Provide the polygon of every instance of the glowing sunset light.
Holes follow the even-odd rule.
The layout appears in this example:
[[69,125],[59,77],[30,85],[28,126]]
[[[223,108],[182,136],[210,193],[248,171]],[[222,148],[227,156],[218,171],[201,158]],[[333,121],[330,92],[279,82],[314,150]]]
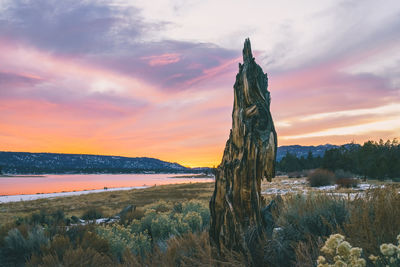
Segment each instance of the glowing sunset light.
[[387,120],[376,122],[358,125],[344,127],[340,127],[332,129],[325,130],[317,132],[300,135],[288,136],[281,137],[284,139],[295,139],[311,137],[331,136],[342,135],[346,136],[350,135],[354,135],[371,132],[372,129],[378,129],[383,132],[387,131],[391,131],[400,132],[400,116],[395,116],[397,117]]
[[376,1],[345,2],[312,0],[299,4],[284,0],[278,4],[259,0],[246,5],[238,1],[203,1],[184,3],[173,0],[159,1],[155,4],[148,1],[40,1],[0,0],[0,151],[79,153],[140,157],[145,156],[178,163],[191,167],[219,165],[231,124],[233,88],[244,39],[250,36],[256,60],[268,74],[272,102],[271,109],[278,135],[278,145],[300,145],[339,144],[400,137],[400,34],[400,1],[386,1],[384,6]]
[[381,115],[387,114],[385,115],[393,114],[398,115],[400,111],[400,103],[392,103],[394,104],[390,104],[383,106],[373,108],[363,109],[345,110],[341,111],[324,113],[310,115],[299,119],[301,121],[306,121],[319,119],[319,120],[332,117],[352,116],[363,115],[374,115],[383,114]]

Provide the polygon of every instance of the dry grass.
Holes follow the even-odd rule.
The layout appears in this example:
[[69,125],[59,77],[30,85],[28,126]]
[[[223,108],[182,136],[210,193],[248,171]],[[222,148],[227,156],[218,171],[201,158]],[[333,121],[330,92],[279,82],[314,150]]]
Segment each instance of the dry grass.
[[320,254],[320,249],[323,245],[322,238],[318,237],[316,238],[311,236],[307,236],[305,241],[300,241],[295,247],[296,261],[295,266],[298,267],[314,267],[316,262],[315,260]]
[[394,186],[387,186],[386,188],[373,190],[364,195],[353,200],[349,206],[350,215],[349,222],[345,224],[343,231],[349,242],[354,246],[362,247],[367,255],[379,253],[379,245],[383,243],[396,243],[396,237],[400,232],[400,202],[400,196],[398,187]]
[[[161,200],[174,202],[195,199],[208,202],[212,194],[214,187],[214,182],[208,183],[194,183],[165,185],[153,187],[145,189],[137,189],[126,191],[114,191],[98,193],[94,193],[77,196],[64,197],[49,199],[40,199],[32,201],[25,201],[0,204],[0,225],[5,223],[14,221],[17,217],[23,217],[28,216],[43,209],[48,211],[63,210],[66,216],[82,216],[89,207],[101,209],[105,216],[112,216],[128,205],[135,205],[140,208]],[[280,176],[273,179],[272,182],[263,181],[261,190],[267,202],[274,196],[266,191],[278,189],[282,191],[276,193],[301,194],[307,192],[320,192],[319,188],[312,188],[307,183],[306,178],[296,178],[290,179],[286,176]],[[361,192],[351,188],[338,188],[338,189],[323,191],[329,193],[338,193],[347,194]],[[368,181],[368,183],[378,186],[390,183],[379,181]],[[392,183],[390,184],[399,186],[400,183]]]
[[126,255],[124,266],[151,266],[165,266],[169,267],[180,266],[200,266],[204,267],[208,266],[235,267],[249,266],[245,258],[240,254],[225,250],[224,252],[224,256],[217,256],[215,249],[210,245],[208,232],[204,231],[203,232],[194,234],[195,233],[188,233],[180,237],[175,237],[168,240],[166,250],[163,251],[156,247],[154,250],[143,259],[137,256],[130,255]]
[[79,196],[63,197],[51,199],[40,199],[32,201],[25,201],[6,203],[0,204],[0,225],[13,221],[18,217],[23,217],[28,216],[43,209],[49,211],[62,209],[67,217],[74,215],[80,217],[89,207],[101,209],[105,216],[112,216],[128,205],[134,204],[138,207],[142,207],[161,200],[174,202],[195,199],[200,200],[209,201],[214,188],[214,183],[189,183],[187,184],[177,184],[157,186],[145,189],[137,189],[126,191],[114,191],[88,194]]

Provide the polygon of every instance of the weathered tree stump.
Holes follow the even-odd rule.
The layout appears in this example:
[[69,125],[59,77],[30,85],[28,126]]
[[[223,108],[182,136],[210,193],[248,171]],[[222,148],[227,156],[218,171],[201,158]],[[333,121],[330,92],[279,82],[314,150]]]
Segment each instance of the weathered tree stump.
[[[239,72],[236,76],[236,81],[234,85],[234,103],[232,115],[232,128],[224,152],[222,160],[216,171],[215,189],[210,202],[211,221],[210,230],[210,242],[219,249],[223,247],[237,251],[246,251],[247,249],[244,235],[249,228],[264,229],[264,225],[261,212],[262,199],[261,192],[261,181],[266,178],[269,182],[275,174],[275,165],[277,145],[277,137],[270,111],[270,94],[268,90],[268,78],[260,66],[256,64],[252,54],[250,40],[246,39],[244,44],[243,55],[243,65],[239,63]],[[261,236],[263,230],[256,230],[257,234]]]

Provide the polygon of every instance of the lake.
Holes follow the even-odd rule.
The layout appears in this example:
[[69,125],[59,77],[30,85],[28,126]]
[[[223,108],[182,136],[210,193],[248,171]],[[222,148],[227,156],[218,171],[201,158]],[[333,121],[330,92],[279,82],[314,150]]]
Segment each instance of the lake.
[[158,185],[197,182],[212,182],[214,178],[170,178],[172,177],[187,176],[192,174],[66,174],[64,175],[58,175],[28,176],[0,177],[0,195],[42,194],[49,193],[68,192],[90,190],[120,188],[144,187]]

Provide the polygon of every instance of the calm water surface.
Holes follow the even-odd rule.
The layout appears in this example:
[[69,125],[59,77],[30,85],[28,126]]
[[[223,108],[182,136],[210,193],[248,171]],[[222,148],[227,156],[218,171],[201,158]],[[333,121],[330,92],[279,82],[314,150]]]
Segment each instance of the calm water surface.
[[133,187],[148,186],[170,184],[196,182],[210,182],[214,179],[206,178],[169,178],[173,176],[183,176],[189,174],[75,174],[71,175],[52,175],[25,177],[0,177],[0,195],[13,195],[26,194],[49,193],[68,191],[78,191],[108,188]]

